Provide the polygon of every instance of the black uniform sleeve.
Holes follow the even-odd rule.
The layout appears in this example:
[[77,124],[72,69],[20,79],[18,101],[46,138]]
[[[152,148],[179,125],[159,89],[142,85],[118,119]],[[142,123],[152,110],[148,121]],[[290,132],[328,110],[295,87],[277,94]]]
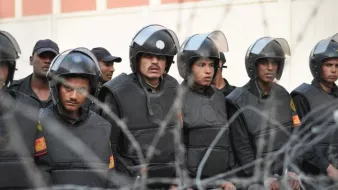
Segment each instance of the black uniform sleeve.
[[[252,142],[251,143],[249,132],[247,131],[245,122],[243,117],[240,113],[232,123],[230,123],[230,139],[232,143],[231,143],[233,147],[235,158],[239,163],[240,167],[241,166],[251,163],[255,161],[255,157],[253,147],[251,146]],[[229,120],[230,120],[232,116],[236,113],[238,109],[236,107],[229,103],[227,103],[227,109]],[[244,175],[247,177],[251,177],[253,174],[254,170],[254,166],[247,168],[243,170]]]
[[35,145],[35,162],[38,168],[41,173],[45,183],[47,184],[45,185],[51,184],[51,178],[50,174],[51,166],[50,160],[48,154],[48,150],[47,148],[45,139],[42,133],[42,128],[39,121],[36,132]]
[[[110,122],[112,126],[111,131],[111,135],[110,140],[113,153],[115,155],[117,151],[117,145],[119,140],[119,136],[121,131],[119,127],[115,121],[106,113],[102,112],[102,117]],[[116,116],[120,118],[120,112],[119,114],[118,104],[114,97],[111,93],[108,93],[106,97],[104,102]]]
[[[108,173],[107,188],[116,188],[120,186],[118,184],[120,180],[117,178],[118,176],[116,172],[116,166],[115,168],[116,164],[115,156],[111,151],[109,159],[109,167],[108,165],[109,170]],[[111,142],[109,142],[109,143],[111,147]]]
[[[122,157],[119,153],[119,149],[123,148],[124,147],[120,147],[119,142],[121,140],[122,136],[123,135],[121,130],[117,123],[106,113],[102,112],[102,117],[110,122],[112,127],[111,128],[111,134],[110,139],[112,151],[112,153],[115,157],[115,164],[116,171],[120,173],[125,175],[129,175],[127,168],[129,164]],[[118,104],[113,94],[109,92],[106,96],[104,100],[104,103],[109,106],[110,110],[116,115],[120,118],[121,116]]]
[[338,148],[338,140],[337,135],[338,137],[338,132],[336,129],[334,132],[334,135],[331,136],[331,141],[329,142],[331,142],[329,146],[329,160],[332,165],[337,168],[338,166],[338,154],[337,156]]
[[310,111],[310,107],[308,103],[305,98],[301,95],[298,95],[298,94],[293,97],[294,105],[295,103],[297,113],[301,121]]
[[[301,120],[301,131],[305,130],[306,131],[300,135],[304,136],[311,133],[311,126],[306,125],[309,123],[305,120],[307,114],[310,113],[310,107],[306,99],[302,95],[296,94],[293,98],[294,103],[296,107],[297,113]],[[330,164],[327,158],[324,157],[321,153],[317,153],[316,150],[315,146],[304,153],[303,154],[303,159],[315,166],[324,171],[326,171],[326,170]],[[315,136],[311,135],[308,142],[312,140]],[[306,141],[305,144],[307,144]]]

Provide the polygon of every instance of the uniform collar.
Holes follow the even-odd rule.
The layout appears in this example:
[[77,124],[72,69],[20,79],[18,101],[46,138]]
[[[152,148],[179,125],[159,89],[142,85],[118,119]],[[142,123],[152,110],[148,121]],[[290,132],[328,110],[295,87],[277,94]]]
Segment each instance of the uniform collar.
[[249,88],[252,93],[260,99],[268,99],[271,95],[272,87],[270,90],[268,93],[269,94],[264,94],[263,90],[261,88],[258,83],[256,79],[253,79],[249,81]]
[[24,79],[23,83],[24,81],[25,92],[26,94],[33,98],[41,104],[43,103],[47,104],[52,101],[51,94],[49,94],[49,96],[47,100],[45,101],[41,101],[34,91],[33,90],[31,85],[31,81],[32,77],[33,74],[32,74],[28,76]]
[[53,105],[53,109],[57,114],[60,117],[64,120],[72,125],[76,125],[81,123],[85,121],[88,117],[89,116],[89,112],[85,110],[85,109],[81,107],[81,112],[79,117],[78,118],[74,118],[70,117],[66,114],[61,111],[59,107],[60,106],[57,106]]
[[153,88],[148,84],[147,83],[141,75],[142,74],[136,74],[136,78],[138,78],[140,85],[144,88],[149,92],[152,93],[154,93],[158,92],[163,84],[161,83],[163,82],[163,78],[162,76],[159,80],[159,84],[156,89]]
[[325,91],[324,90],[320,84],[319,80],[315,79],[313,79],[311,83],[313,86],[322,91],[328,94],[333,96],[338,97],[338,88],[336,84],[334,82],[332,89],[331,87],[331,91],[332,92],[328,93]]

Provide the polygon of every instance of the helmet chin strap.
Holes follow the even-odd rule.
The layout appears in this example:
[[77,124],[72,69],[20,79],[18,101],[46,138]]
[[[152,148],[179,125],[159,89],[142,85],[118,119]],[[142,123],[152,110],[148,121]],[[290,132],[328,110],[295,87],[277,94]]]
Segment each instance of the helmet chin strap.
[[326,87],[330,89],[332,88],[332,84],[331,86],[326,80],[324,80],[322,76],[320,76],[319,81],[321,83]]

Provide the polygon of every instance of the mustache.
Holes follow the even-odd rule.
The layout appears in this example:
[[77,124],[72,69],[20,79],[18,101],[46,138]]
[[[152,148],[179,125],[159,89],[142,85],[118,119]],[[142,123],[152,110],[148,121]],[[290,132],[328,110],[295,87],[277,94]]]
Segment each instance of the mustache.
[[148,69],[148,70],[153,69],[160,69],[160,67],[156,65],[151,65]]

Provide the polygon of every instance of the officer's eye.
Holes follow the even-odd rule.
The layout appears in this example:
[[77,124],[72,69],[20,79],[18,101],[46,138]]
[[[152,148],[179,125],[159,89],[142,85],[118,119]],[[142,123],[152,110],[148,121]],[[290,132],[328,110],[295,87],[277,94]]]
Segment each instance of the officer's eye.
[[197,66],[202,67],[206,66],[205,65],[205,63],[201,62],[197,64]]
[[280,63],[277,61],[272,61],[273,66],[274,65],[278,65]]
[[67,92],[68,90],[68,92],[74,90],[69,86],[64,86],[64,88]]
[[79,94],[80,93],[84,93],[88,92],[88,88],[84,87],[82,87],[78,89]]
[[165,60],[166,58],[166,56],[162,55],[160,55],[156,57],[160,60]]
[[325,66],[330,68],[334,65],[330,63],[326,63]]
[[268,64],[268,62],[267,61],[263,61],[259,63],[262,65],[265,66],[269,65]]
[[143,57],[146,58],[150,59],[152,56],[153,55],[147,54],[143,54]]

